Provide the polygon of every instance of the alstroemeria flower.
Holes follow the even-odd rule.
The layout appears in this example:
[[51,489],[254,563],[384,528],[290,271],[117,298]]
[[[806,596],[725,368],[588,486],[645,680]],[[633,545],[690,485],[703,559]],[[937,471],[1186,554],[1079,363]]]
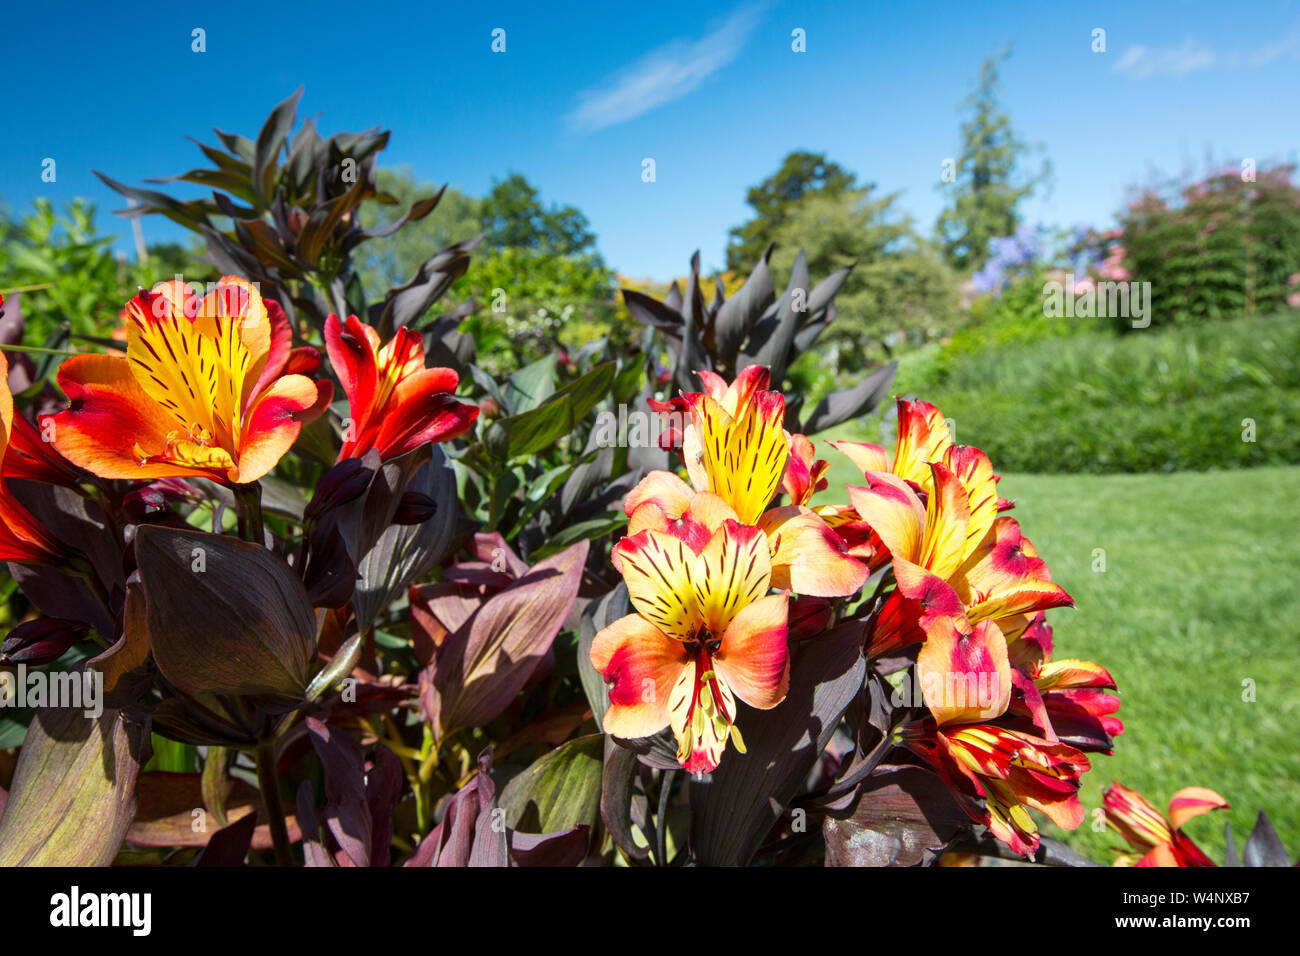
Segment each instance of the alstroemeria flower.
[[349,400],[350,416],[338,461],[361,456],[376,448],[385,460],[398,457],[425,443],[447,441],[466,433],[475,423],[480,409],[457,401],[454,396],[459,380],[456,371],[441,367],[427,368],[423,340],[418,333],[402,327],[388,344],[382,344],[378,332],[352,315],[343,323],[336,315],[330,315],[326,321],[325,338],[331,364]]
[[1091,767],[1086,755],[1069,745],[1040,737],[998,720],[1009,705],[1011,690],[1010,671],[1005,638],[992,620],[984,620],[969,633],[928,639],[918,658],[917,670],[929,715],[904,722],[898,733],[899,742],[928,762],[947,783],[970,818],[985,825],[1000,840],[1022,855],[1032,856],[1039,842],[1037,827],[1026,808],[1039,809],[1062,828],[1073,829],[1081,823],[1085,812],[1077,796],[1080,775]]
[[83,475],[54,450],[51,443],[44,440],[36,427],[20,415],[15,414],[9,439],[9,448],[3,463],[3,476],[53,484],[76,485]]
[[296,440],[303,423],[321,414],[329,400],[333,386],[307,377],[320,365],[314,349],[291,349],[291,326],[277,303],[263,300],[255,285],[228,275],[202,300],[184,282],[161,283],[151,292],[142,291],[128,304],[127,357],[85,354],[71,357],[59,368],[58,381],[69,400],[69,409],[53,416],[55,448],[72,463],[106,479],[147,479],[167,477],[205,477],[233,484],[252,483],[274,468]]
[[789,440],[789,455],[782,483],[783,490],[789,495],[793,505],[809,505],[813,494],[828,487],[828,482],[825,476],[830,467],[826,460],[816,459],[814,444],[803,434],[792,434]]
[[868,487],[849,487],[850,500],[858,514],[878,535],[891,554],[898,587],[881,610],[872,639],[872,656],[893,651],[923,639],[937,628],[966,631],[980,620],[1009,620],[1073,602],[1067,593],[1051,581],[1050,571],[1021,533],[1018,522],[1008,516],[999,516],[994,476],[986,456],[976,448],[952,445],[945,451],[943,462],[930,462],[930,491],[923,502],[911,483],[890,472],[866,472]]
[[[814,511],[798,505],[769,509],[758,518],[757,524],[767,539],[773,587],[818,597],[840,597],[856,593],[870,576],[870,570],[847,554],[843,542]],[[696,492],[686,482],[669,472],[655,471],[644,477],[625,499],[625,510],[629,517],[628,535],[652,529],[677,536],[698,550],[725,520],[741,520],[732,505],[713,492]]]
[[[57,563],[66,552],[11,494],[5,477],[0,477],[0,561],[12,561],[26,563]],[[11,456],[10,441],[15,422],[22,421],[21,416],[15,417],[11,392],[8,385],[8,364],[4,354],[0,351],[0,475],[6,475]]]
[[[994,474],[986,456],[977,449],[954,445],[946,421],[938,408],[928,403],[897,399],[898,436],[892,461],[882,446],[866,443],[840,441],[827,443],[848,457],[865,474],[872,472],[889,472],[901,478],[923,499],[935,489],[929,463],[942,462],[958,474],[972,499],[971,508],[978,517],[970,533],[977,536],[985,525],[984,513],[1010,510],[1014,503],[996,496],[996,484],[1001,477]],[[889,562],[889,552],[870,524],[852,506],[817,509],[847,544],[850,554],[868,563],[873,571]]]
[[926,490],[930,487],[931,476],[928,467],[929,462],[942,460],[949,447],[953,445],[947,423],[940,410],[934,405],[920,401],[910,401],[899,398],[896,402],[897,414],[897,438],[892,463],[882,447],[874,444],[844,441],[828,442],[831,446],[842,452],[865,473],[869,471],[888,471]]
[[1112,715],[1120,708],[1120,698],[1109,692],[1116,689],[1115,682],[1107,670],[1094,662],[1075,659],[1052,661],[1052,628],[1046,624],[1044,611],[1031,617],[1021,634],[1013,640],[1008,636],[1013,684],[1017,692],[1012,700],[1011,709],[1030,718],[1049,740],[1061,740],[1085,752],[1113,753],[1113,739],[1125,730],[1122,721]]
[[987,825],[994,836],[1018,853],[1031,858],[1040,843],[1037,826],[1026,808],[1038,809],[1063,829],[1074,829],[1082,823],[1085,813],[1077,795],[1081,774],[1090,770],[1090,762],[1081,751],[1062,743],[1054,743],[1017,729],[993,723],[942,726],[927,718],[903,728],[903,743],[929,763],[946,780],[971,820]]
[[[7,449],[0,453],[0,474],[6,477],[56,484],[76,485],[79,473],[72,465],[57,454],[32,424],[20,414],[13,414],[12,397],[8,383],[7,360],[0,353],[0,389],[5,397],[1,398],[5,419]],[[4,296],[0,293],[0,317],[4,314]]]
[[1167,818],[1138,792],[1114,783],[1103,791],[1106,824],[1118,832],[1141,857],[1125,854],[1116,859],[1116,866],[1175,867],[1209,867],[1215,865],[1181,829],[1188,820],[1216,809],[1227,809],[1231,805],[1214,791],[1199,787],[1190,787],[1179,791],[1171,798]]
[[786,594],[769,595],[771,570],[766,539],[760,530],[726,519],[698,550],[681,538],[661,531],[645,530],[621,540],[615,549],[615,560],[625,579],[634,611],[596,634],[590,654],[591,663],[610,686],[610,705],[604,717],[604,730],[618,737],[647,737],[670,725],[676,738],[680,764],[691,773],[711,772],[718,764],[729,738],[743,754],[743,740],[735,725],[738,699],[755,708],[770,709],[785,699],[789,678]]
[[753,525],[775,496],[785,473],[788,443],[784,427],[785,399],[779,391],[767,390],[770,374],[763,366],[748,366],[730,386],[714,372],[698,372],[707,390],[702,393],[688,393],[683,396],[691,412],[691,421],[684,430],[683,453],[691,483],[697,491],[711,491],[730,504],[743,524]]

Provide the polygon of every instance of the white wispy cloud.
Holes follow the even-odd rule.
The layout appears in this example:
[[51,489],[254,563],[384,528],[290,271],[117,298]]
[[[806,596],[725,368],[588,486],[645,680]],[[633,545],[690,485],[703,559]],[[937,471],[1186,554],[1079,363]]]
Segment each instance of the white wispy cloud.
[[1248,63],[1253,66],[1262,66],[1284,58],[1295,60],[1300,58],[1300,27],[1296,27],[1273,43],[1264,46],[1248,54]]
[[579,104],[567,117],[568,125],[575,130],[590,132],[610,127],[633,119],[658,106],[677,100],[691,92],[737,57],[757,25],[762,11],[762,6],[750,6],[736,11],[710,32],[696,40],[678,40],[649,52],[623,71],[613,75],[600,85],[579,93]]
[[1211,67],[1215,61],[1215,53],[1206,46],[1188,38],[1177,48],[1156,49],[1138,45],[1127,50],[1119,60],[1115,67],[1117,71],[1129,73],[1138,78],[1156,75],[1179,75]]
[[1202,42],[1189,38],[1176,47],[1156,48],[1138,44],[1126,50],[1116,63],[1114,69],[1137,78],[1156,76],[1177,76],[1218,66],[1232,68],[1265,66],[1280,59],[1300,59],[1300,26],[1272,42],[1253,49],[1217,52]]

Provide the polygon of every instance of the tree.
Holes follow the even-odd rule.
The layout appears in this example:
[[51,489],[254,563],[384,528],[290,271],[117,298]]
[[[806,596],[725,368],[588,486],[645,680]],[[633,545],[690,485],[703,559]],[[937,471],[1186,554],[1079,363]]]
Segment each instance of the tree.
[[[365,244],[360,248],[355,266],[361,278],[369,301],[379,301],[385,292],[406,282],[433,253],[454,243],[468,239],[483,231],[480,221],[480,201],[448,186],[434,211],[424,218],[407,225],[385,241]],[[437,186],[418,181],[410,167],[399,167],[394,170],[379,170],[377,179],[379,188],[397,199],[396,205],[364,204],[361,210],[363,227],[368,228],[386,224],[400,217],[418,199],[436,194]]]
[[955,277],[934,248],[915,232],[911,219],[897,212],[894,205],[899,193],[874,196],[868,187],[835,193],[815,192],[792,205],[773,237],[777,244],[772,264],[775,275],[787,275],[799,248],[803,248],[811,276],[823,276],[857,262],[835,299],[838,316],[821,340],[849,355],[837,362],[843,370],[857,370],[874,358],[881,338],[893,334],[925,335],[932,330],[952,326],[957,304]]
[[754,209],[755,217],[742,225],[732,228],[726,253],[727,269],[747,275],[789,216],[794,206],[807,196],[822,195],[833,197],[857,188],[856,176],[820,153],[795,151],[787,154],[778,171],[747,191],[746,201]]
[[480,339],[494,341],[498,355],[490,356],[481,348],[482,361],[493,371],[503,371],[554,351],[558,343],[573,346],[610,331],[613,315],[613,275],[596,248],[596,238],[585,215],[577,207],[555,204],[544,206],[537,189],[522,175],[514,174],[496,183],[479,205],[480,227],[485,236],[483,247],[472,256],[469,272],[456,286],[480,302],[480,311],[473,324]]
[[585,215],[575,207],[554,205],[545,208],[536,189],[521,174],[514,174],[504,180],[497,181],[487,197],[482,200],[480,211],[486,246],[495,249],[523,249],[561,256],[594,253],[596,238]]
[[574,206],[542,205],[537,189],[521,175],[516,174],[495,183],[490,193],[480,202],[479,215],[485,237],[483,250],[472,261],[467,283],[478,295],[491,295],[491,289],[499,289],[516,302],[553,307],[595,299],[607,299],[612,293],[613,277],[596,248],[596,238],[585,215]]
[[1028,148],[1015,134],[999,100],[998,65],[1011,54],[1008,46],[1002,53],[989,57],[982,65],[976,90],[961,106],[970,113],[961,126],[962,147],[954,167],[955,180],[942,182],[939,189],[951,192],[951,203],[938,217],[936,232],[948,262],[960,270],[978,270],[988,258],[990,240],[1013,233],[1019,224],[1018,204],[1049,176],[1050,166],[1046,162],[1039,172],[1026,178],[1017,177],[1018,167]]

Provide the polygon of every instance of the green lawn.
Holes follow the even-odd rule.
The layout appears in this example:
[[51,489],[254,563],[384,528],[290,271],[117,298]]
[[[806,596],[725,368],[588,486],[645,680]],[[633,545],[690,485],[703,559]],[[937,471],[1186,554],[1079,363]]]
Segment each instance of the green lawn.
[[[1090,817],[1077,832],[1057,835],[1094,859],[1108,863],[1117,837],[1093,831],[1091,810],[1101,805],[1101,788],[1114,779],[1139,790],[1163,810],[1174,791],[1193,784],[1213,788],[1233,804],[1232,810],[1194,819],[1186,829],[1214,860],[1223,860],[1225,818],[1231,821],[1239,850],[1260,809],[1266,810],[1293,859],[1300,853],[1300,695],[1300,543],[1297,538],[1300,467],[1269,467],[1225,472],[1116,475],[1006,475],[999,487],[1003,495],[1018,502],[1014,514],[1078,607],[1050,612],[1058,658],[1083,657],[1106,665],[1119,685],[1125,731],[1117,740],[1114,757],[1096,756],[1081,795]],[[829,448],[832,465],[827,500],[843,500],[834,489],[861,476]],[[1096,549],[1104,551],[1105,571],[1093,571]],[[1253,682],[1254,702],[1243,700],[1247,682]]]

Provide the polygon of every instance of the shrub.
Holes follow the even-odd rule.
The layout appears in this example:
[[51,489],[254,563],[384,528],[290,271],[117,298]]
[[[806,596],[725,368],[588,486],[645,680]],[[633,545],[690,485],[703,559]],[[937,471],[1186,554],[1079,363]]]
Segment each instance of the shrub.
[[1245,181],[1237,170],[1219,172],[1165,197],[1154,191],[1145,192],[1121,217],[1124,268],[1135,281],[1151,282],[1153,324],[1180,325],[1272,312],[1284,306],[1288,294],[1287,279],[1300,270],[1300,188],[1292,182],[1293,165],[1259,171],[1254,181]]
[[98,233],[95,205],[76,198],[59,211],[49,200],[39,199],[30,212],[11,222],[0,222],[0,291],[9,295],[11,311],[18,311],[19,301],[14,294],[19,293],[29,341],[62,348],[57,336],[67,332],[82,336],[107,336],[120,325],[119,313],[123,301],[139,286],[170,278],[179,271],[193,272],[187,253],[175,244],[151,248],[148,263],[130,263],[116,258],[111,247],[112,237]]
[[[1008,471],[1088,473],[1199,470],[1300,462],[1300,370],[1294,358],[1300,351],[1300,326],[1286,313],[1193,329],[1116,337],[1099,332],[1009,347],[993,346],[948,361],[943,350],[941,385],[933,392],[957,423],[962,439],[980,445]],[[907,362],[901,367],[898,389],[912,393],[928,384],[923,366],[918,375]],[[1247,419],[1253,420],[1256,441],[1242,441]]]

